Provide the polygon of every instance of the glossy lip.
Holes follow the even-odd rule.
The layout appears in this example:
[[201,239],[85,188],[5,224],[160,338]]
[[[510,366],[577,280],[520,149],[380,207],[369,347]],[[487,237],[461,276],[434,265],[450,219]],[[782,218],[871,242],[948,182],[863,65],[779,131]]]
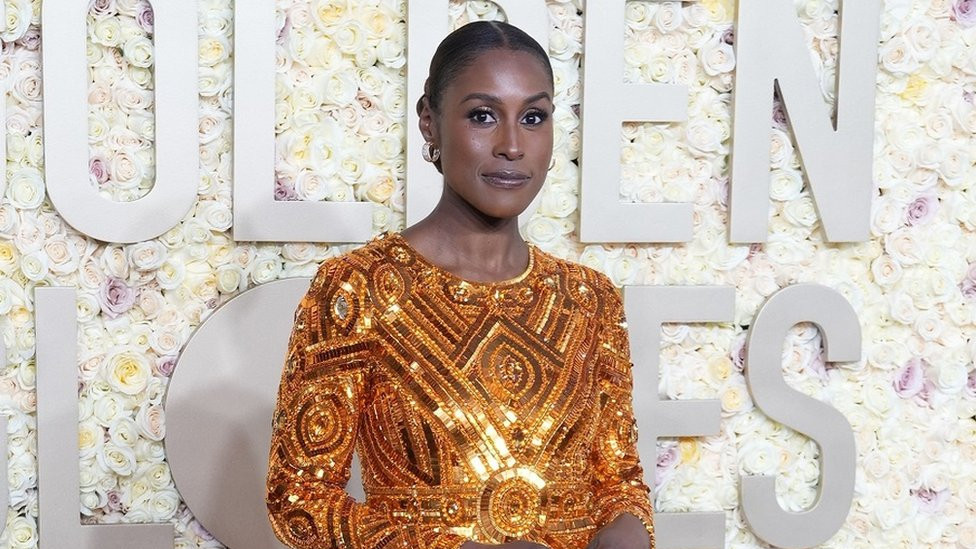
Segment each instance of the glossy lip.
[[527,183],[531,178],[529,175],[523,172],[512,170],[498,170],[480,175],[484,181],[490,185],[501,188],[511,189],[520,187]]

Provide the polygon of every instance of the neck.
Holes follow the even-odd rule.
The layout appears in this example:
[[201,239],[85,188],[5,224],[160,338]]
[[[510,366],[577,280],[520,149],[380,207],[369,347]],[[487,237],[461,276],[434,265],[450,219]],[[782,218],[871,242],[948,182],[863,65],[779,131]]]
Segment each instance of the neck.
[[403,236],[429,260],[462,276],[470,276],[482,279],[504,279],[519,275],[526,264],[529,249],[519,233],[518,218],[494,218],[477,211],[446,186],[440,200],[429,216],[402,232]]

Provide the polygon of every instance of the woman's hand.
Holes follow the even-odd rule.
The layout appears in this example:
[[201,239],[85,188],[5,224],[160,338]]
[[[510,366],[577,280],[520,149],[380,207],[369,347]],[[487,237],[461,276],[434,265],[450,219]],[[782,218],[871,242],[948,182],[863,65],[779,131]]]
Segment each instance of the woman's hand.
[[518,540],[498,545],[485,544],[469,541],[461,545],[460,549],[549,549],[547,546],[534,542]]
[[585,549],[650,549],[650,537],[642,522],[635,516],[629,513],[623,513],[601,529],[597,533]]

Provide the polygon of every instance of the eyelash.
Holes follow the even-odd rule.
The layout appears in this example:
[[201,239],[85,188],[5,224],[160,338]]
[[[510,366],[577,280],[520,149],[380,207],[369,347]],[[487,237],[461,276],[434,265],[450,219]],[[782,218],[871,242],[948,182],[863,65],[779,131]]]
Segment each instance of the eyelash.
[[[476,124],[482,125],[486,125],[491,122],[479,121],[477,118],[483,115],[494,117],[494,113],[490,109],[482,107],[472,110],[467,117]],[[547,112],[540,110],[533,110],[525,114],[524,118],[531,116],[537,117],[538,121],[534,123],[530,123],[527,125],[534,126],[540,125],[550,118]]]

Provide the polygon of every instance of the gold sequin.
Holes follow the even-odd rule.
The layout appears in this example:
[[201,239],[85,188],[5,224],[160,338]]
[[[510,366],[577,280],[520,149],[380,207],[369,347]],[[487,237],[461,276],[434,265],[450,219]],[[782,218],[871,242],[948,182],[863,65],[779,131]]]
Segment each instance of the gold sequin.
[[[627,334],[619,295],[605,275],[531,248],[529,266],[521,276],[497,283],[468,282],[428,262],[398,233],[389,233],[352,252],[323,264],[298,312],[279,391],[268,476],[268,508],[277,536],[292,547],[423,547],[455,549],[468,539],[495,544],[517,539],[536,541],[555,549],[585,548],[598,529],[624,511],[639,517],[653,537],[652,509],[637,455]],[[354,447],[361,457],[366,503],[353,502],[343,490]]]

